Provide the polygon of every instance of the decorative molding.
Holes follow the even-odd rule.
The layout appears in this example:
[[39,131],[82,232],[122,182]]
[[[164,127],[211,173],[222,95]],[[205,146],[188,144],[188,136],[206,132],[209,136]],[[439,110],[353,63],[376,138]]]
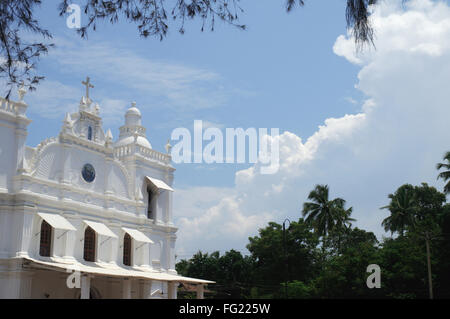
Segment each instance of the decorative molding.
[[37,146],[29,164],[29,171],[34,175],[36,169],[36,165],[38,160],[41,156],[47,146],[54,144],[58,142],[58,139],[53,137],[54,138],[48,138],[43,141]]
[[88,140],[84,138],[81,138],[75,135],[68,134],[61,132],[59,136],[59,140],[61,144],[70,144],[80,146],[91,151],[95,151],[104,155],[109,155],[110,157],[113,153],[111,149],[107,147],[106,147],[101,143],[96,143],[98,142]]

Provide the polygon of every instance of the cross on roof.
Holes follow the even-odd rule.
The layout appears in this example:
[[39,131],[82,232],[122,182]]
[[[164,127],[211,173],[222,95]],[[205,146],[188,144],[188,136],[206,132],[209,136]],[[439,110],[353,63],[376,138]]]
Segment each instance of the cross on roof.
[[94,84],[93,86],[90,82],[90,78],[88,77],[87,76],[86,81],[82,81],[81,83],[86,86],[86,97],[89,101],[89,88],[94,88]]

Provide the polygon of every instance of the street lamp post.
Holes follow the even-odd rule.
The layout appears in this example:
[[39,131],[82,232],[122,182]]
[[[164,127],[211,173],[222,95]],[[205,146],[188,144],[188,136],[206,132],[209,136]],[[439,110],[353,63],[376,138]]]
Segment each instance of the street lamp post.
[[285,259],[286,268],[285,281],[285,298],[288,299],[287,285],[288,281],[288,277],[289,269],[287,253],[286,242],[286,222],[288,222],[290,228],[290,220],[286,218],[283,222],[283,244]]

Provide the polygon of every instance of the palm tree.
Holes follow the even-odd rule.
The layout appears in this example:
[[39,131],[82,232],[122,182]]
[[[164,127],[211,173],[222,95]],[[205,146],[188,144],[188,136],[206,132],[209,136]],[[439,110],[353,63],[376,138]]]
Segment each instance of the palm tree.
[[341,198],[336,198],[332,200],[329,200],[329,189],[328,185],[316,185],[314,189],[309,194],[308,199],[311,201],[304,203],[302,213],[304,218],[306,216],[305,222],[313,226],[318,235],[323,237],[328,235],[333,229],[343,227],[355,219],[349,218],[353,208],[345,210],[345,200]]
[[353,211],[353,209],[351,206],[348,210],[344,209],[345,202],[343,203],[339,205],[341,211],[338,216],[338,218],[335,225],[335,231],[338,238],[337,245],[337,251],[341,253],[342,243],[342,237],[348,235],[350,230],[351,230],[351,222],[356,221],[356,220],[350,217]]
[[401,187],[393,194],[389,194],[388,196],[391,200],[390,204],[380,208],[383,209],[388,209],[391,213],[389,217],[385,218],[382,222],[385,231],[390,231],[391,233],[398,232],[402,237],[404,234],[404,232],[408,226],[412,226],[414,224],[414,220],[417,209],[416,199],[414,194],[414,190],[406,185]]
[[445,168],[447,170],[442,172],[438,175],[438,179],[441,178],[446,182],[448,179],[449,181],[444,187],[444,192],[445,194],[449,194],[450,192],[450,151],[446,153],[443,159],[447,161],[447,163],[438,163],[436,167],[439,171],[441,168]]
[[308,199],[311,201],[303,203],[303,209],[302,213],[304,218],[306,216],[305,222],[313,227],[318,236],[322,238],[322,258],[326,258],[327,247],[330,243],[331,237],[337,236],[337,253],[339,253],[341,249],[341,239],[343,233],[350,229],[351,223],[354,219],[350,217],[353,208],[345,209],[345,200],[341,198],[329,199],[329,189],[328,185],[316,185],[314,189],[309,194]]
[[339,215],[339,219],[337,220],[336,225],[338,229],[342,229],[347,230],[351,228],[351,222],[356,221],[356,220],[350,217],[353,211],[353,209],[351,206],[350,208],[346,210],[343,208],[345,204],[345,200],[343,204],[342,202],[342,211]]

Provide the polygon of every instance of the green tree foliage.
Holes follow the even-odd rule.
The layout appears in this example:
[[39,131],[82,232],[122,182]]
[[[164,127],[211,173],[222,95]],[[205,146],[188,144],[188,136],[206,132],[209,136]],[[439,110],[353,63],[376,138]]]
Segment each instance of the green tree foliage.
[[334,247],[334,252],[339,251],[341,240],[347,230],[351,227],[351,222],[355,220],[350,217],[353,210],[352,206],[348,209],[345,208],[346,201],[341,198],[329,199],[329,189],[328,185],[316,185],[314,189],[309,193],[308,198],[309,202],[304,203],[302,213],[305,218],[306,216],[305,222],[311,227],[313,227],[317,235],[321,237],[322,241],[322,250],[321,259],[326,258],[328,249],[330,249],[333,241]]
[[345,200],[341,198],[329,199],[329,189],[328,185],[317,185],[309,194],[308,198],[309,202],[304,203],[302,213],[305,218],[306,216],[305,222],[314,228],[318,235],[322,237],[326,237],[333,230],[345,227],[353,220],[350,216],[353,208],[345,209]]
[[[291,299],[305,299],[314,298],[316,295],[315,288],[310,284],[308,285],[301,281],[295,280],[294,280],[287,283],[287,297]],[[283,283],[281,288],[279,292],[277,293],[282,296],[285,292],[285,283]]]
[[382,209],[388,209],[390,212],[390,216],[384,219],[382,223],[385,231],[389,231],[392,233],[398,233],[403,237],[405,229],[413,224],[414,217],[417,211],[417,200],[415,195],[414,188],[412,185],[407,184],[402,186],[393,194],[389,194],[388,197],[391,200],[389,205],[382,207]]
[[438,171],[444,168],[445,170],[439,173],[438,178],[438,179],[442,179],[447,183],[444,188],[444,193],[449,194],[450,192],[450,151],[445,154],[443,159],[447,162],[443,163],[438,163],[436,167]]
[[443,205],[440,221],[440,229],[441,231],[440,236],[434,243],[433,255],[437,261],[433,266],[434,271],[433,272],[434,287],[437,297],[444,298],[450,298],[450,228],[450,204]]
[[314,284],[317,298],[364,298],[379,297],[381,293],[377,290],[372,290],[367,288],[366,283],[367,275],[366,270],[368,265],[379,263],[379,250],[377,246],[378,242],[374,234],[357,228],[346,231],[342,236],[340,246],[340,253],[331,256],[322,266],[320,274],[314,279]]
[[259,288],[261,294],[273,297],[279,297],[278,293],[274,289],[278,287],[281,282],[285,282],[295,278],[297,280],[306,281],[313,276],[317,267],[317,252],[318,238],[302,218],[298,220],[300,221],[291,223],[285,234],[285,243],[281,224],[270,222],[267,227],[259,230],[259,236],[249,238],[249,243],[247,247],[255,261],[254,268],[255,276],[254,274],[255,283]]
[[250,290],[253,274],[253,258],[248,256],[244,256],[239,252],[234,250],[230,250],[221,257],[219,252],[214,252],[211,254],[205,254],[199,251],[190,260],[182,260],[176,264],[176,271],[184,276],[200,278],[211,278],[217,283],[209,286],[210,290],[214,291],[213,298],[241,298],[250,294]]
[[[416,248],[425,244],[421,249],[427,253],[422,258],[425,265],[423,269],[427,276],[425,281],[428,285],[429,295],[431,299],[433,295],[432,283],[433,279],[432,270],[434,257],[432,253],[432,245],[441,235],[442,220],[444,212],[444,205],[446,198],[444,194],[439,192],[436,188],[432,187],[425,183],[420,186],[414,186],[407,184],[400,187],[394,194],[390,194],[391,203],[384,207],[390,209],[391,215],[383,221],[383,226],[392,232],[398,232],[403,237],[406,232],[408,243]],[[412,292],[411,296],[417,296],[417,293]],[[401,242],[401,237],[396,241]],[[416,257],[423,254],[415,254]],[[418,262],[413,264],[417,266]]]
[[380,250],[381,260],[379,264],[382,270],[382,289],[386,297],[406,299],[417,298],[427,298],[427,262],[424,242],[416,237],[407,234],[394,239],[390,238],[385,239]]

